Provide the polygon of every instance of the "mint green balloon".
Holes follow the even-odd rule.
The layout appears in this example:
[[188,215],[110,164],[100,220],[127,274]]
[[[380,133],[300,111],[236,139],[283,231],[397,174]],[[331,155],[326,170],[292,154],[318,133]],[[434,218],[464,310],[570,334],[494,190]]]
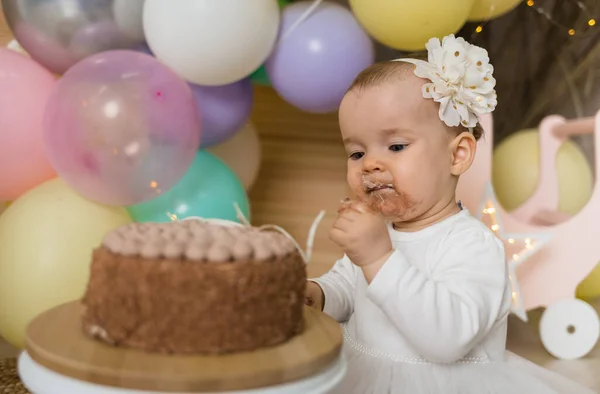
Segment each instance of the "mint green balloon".
[[200,150],[185,175],[172,189],[152,200],[128,207],[127,210],[135,222],[168,222],[194,216],[210,219],[222,219],[239,222],[233,202],[238,204],[245,217],[250,221],[249,210],[249,201],[244,187],[233,171],[220,159],[208,152]]
[[250,78],[252,82],[258,85],[267,86],[271,86],[271,83],[269,79],[265,68],[264,65],[262,65],[250,75]]

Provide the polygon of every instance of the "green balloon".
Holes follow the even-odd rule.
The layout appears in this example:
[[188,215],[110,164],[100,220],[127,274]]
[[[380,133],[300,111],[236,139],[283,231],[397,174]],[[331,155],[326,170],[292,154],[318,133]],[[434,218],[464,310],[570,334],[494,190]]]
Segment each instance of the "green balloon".
[[[251,81],[258,85],[271,86],[266,70],[263,64],[258,69],[253,72],[250,76]],[[289,0],[278,0],[279,8],[283,8],[292,2]]]
[[269,79],[265,68],[262,64],[250,77],[251,81],[255,83],[256,84],[266,86],[271,86],[270,80]]
[[250,220],[248,197],[242,183],[231,169],[220,159],[208,152],[200,149],[184,177],[170,190],[156,198],[139,204],[127,207],[129,213],[135,222],[168,222],[194,216],[210,219],[221,219],[239,222],[234,204],[237,203],[245,217]]

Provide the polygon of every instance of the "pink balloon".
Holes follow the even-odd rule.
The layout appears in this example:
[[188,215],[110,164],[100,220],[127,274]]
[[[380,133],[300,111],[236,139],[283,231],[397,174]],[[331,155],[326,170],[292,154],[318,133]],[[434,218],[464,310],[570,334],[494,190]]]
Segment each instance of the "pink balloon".
[[57,176],[46,155],[43,142],[42,122],[45,106],[56,82],[55,78],[52,74],[30,58],[9,49],[0,48],[0,200],[12,201],[30,189],[47,180]]
[[58,82],[46,109],[44,124],[44,137],[49,157],[60,177],[81,194],[89,199],[108,205],[132,205],[154,198],[172,188],[186,172],[194,159],[200,143],[201,122],[195,99],[187,83],[153,57],[136,51],[116,50],[104,52],[85,58],[68,70]]

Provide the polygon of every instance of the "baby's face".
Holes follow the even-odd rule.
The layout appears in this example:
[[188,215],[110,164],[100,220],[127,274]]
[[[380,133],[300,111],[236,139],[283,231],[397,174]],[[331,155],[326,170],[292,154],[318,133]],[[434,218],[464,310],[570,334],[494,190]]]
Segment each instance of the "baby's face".
[[451,174],[452,156],[451,144],[456,135],[450,132],[440,120],[436,103],[422,97],[421,88],[424,81],[410,74],[404,80],[388,82],[380,85],[349,92],[342,101],[339,112],[340,127],[348,156],[347,179],[351,188],[358,198],[390,220],[399,222],[414,220],[425,215],[440,205],[447,205],[454,196],[456,178]]

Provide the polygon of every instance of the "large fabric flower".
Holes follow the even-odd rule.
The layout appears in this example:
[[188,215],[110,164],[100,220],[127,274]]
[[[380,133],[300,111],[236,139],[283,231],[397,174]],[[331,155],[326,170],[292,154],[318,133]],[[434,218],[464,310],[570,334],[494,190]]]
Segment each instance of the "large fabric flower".
[[489,62],[488,54],[486,50],[466,42],[463,38],[450,35],[443,38],[441,44],[438,38],[431,38],[426,45],[428,53],[428,61],[405,58],[395,60],[415,64],[415,76],[432,81],[423,85],[423,97],[432,99],[440,104],[439,115],[441,120],[447,125],[451,127],[462,125],[470,129],[476,126],[479,120],[479,116],[493,111],[497,104],[497,97],[494,89],[496,81],[493,76],[493,67]]

